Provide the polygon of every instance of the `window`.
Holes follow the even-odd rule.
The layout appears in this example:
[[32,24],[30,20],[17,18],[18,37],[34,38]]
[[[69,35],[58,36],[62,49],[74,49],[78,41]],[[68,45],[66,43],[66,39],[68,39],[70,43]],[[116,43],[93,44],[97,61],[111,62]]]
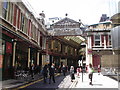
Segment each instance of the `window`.
[[23,32],[24,28],[24,17],[22,13],[21,14],[21,28],[20,28]]
[[113,45],[111,43],[111,35],[109,35],[109,45]]
[[8,16],[10,16],[9,20],[11,23],[12,25],[13,21],[13,3],[10,3],[10,15]]
[[95,46],[100,46],[100,35],[95,35]]
[[27,35],[28,31],[27,33],[28,27],[28,20],[25,16],[24,19],[24,33],[26,33]]
[[[12,24],[13,22],[13,7],[14,9],[13,5],[14,6],[12,2],[5,0],[4,1],[2,4],[2,17],[8,21]],[[16,13],[16,12],[15,11],[15,13]],[[16,16],[16,15],[15,14],[15,16]]]
[[17,18],[17,28],[20,29],[20,9],[16,10],[18,11]]
[[28,35],[31,36],[31,20],[29,18],[28,23]]
[[31,35],[31,36],[34,40],[35,32],[35,25],[32,24]]
[[4,0],[3,5],[2,16],[5,20],[7,18],[7,14],[8,10],[7,11],[8,7],[8,2],[5,0]]

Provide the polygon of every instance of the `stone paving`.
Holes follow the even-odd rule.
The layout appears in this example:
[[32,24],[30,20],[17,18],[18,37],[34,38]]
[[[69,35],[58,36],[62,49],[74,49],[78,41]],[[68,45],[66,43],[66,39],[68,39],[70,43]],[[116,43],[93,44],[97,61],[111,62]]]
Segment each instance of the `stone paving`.
[[[78,78],[78,82],[76,86],[74,87],[77,88],[118,88],[118,82],[117,81],[110,78],[106,76],[101,75],[103,74],[98,75],[98,73],[94,73],[93,76],[93,83],[92,81],[93,85],[89,85],[89,83],[88,74],[84,74],[83,77],[83,83],[82,81],[82,77]],[[80,76],[82,76],[81,74]]]
[[[119,86],[117,81],[106,76],[101,75],[103,74],[98,75],[98,73],[94,73],[93,76],[93,85],[89,85],[89,83],[88,74],[84,73],[83,76],[83,83],[82,80],[82,74],[80,74],[79,78],[75,73],[75,79],[72,83],[70,77],[70,75],[69,74],[65,76],[62,75],[62,74],[54,78],[56,78],[56,83],[46,84],[43,83],[43,81],[41,81],[28,85],[30,86],[24,87],[27,88],[55,88],[59,89],[63,88],[65,89],[66,87],[66,89],[70,88],[73,89],[71,88],[77,89],[82,88],[80,89],[87,88],[91,89],[94,88],[106,88],[105,90],[108,88],[118,88],[118,86]],[[9,80],[5,83],[9,83],[5,85],[4,88],[8,88],[18,86],[22,84],[23,84],[21,80],[21,83],[19,80],[20,83],[15,83],[18,82],[16,79],[16,81],[14,80]],[[1,83],[3,82],[0,82],[1,86],[3,85]],[[37,78],[36,80],[38,80]]]

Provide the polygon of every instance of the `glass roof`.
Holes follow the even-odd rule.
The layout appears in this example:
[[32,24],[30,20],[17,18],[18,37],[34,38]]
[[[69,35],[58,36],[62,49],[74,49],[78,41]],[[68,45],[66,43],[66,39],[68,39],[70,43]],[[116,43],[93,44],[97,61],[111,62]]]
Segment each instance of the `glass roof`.
[[85,41],[85,38],[84,38],[80,36],[64,36],[64,39],[67,39],[69,41],[73,41],[79,44],[84,41]]

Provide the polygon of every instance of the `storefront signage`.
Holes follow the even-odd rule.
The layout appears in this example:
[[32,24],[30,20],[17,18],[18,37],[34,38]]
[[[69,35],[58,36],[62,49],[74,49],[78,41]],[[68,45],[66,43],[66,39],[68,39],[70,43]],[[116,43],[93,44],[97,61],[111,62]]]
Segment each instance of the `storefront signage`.
[[12,54],[12,44],[10,42],[6,42],[6,53],[8,53]]

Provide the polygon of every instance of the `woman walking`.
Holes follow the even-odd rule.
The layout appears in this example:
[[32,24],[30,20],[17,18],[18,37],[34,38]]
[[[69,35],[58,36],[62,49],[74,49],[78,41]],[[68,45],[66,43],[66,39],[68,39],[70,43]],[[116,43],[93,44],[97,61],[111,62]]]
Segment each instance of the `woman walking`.
[[71,81],[72,83],[75,78],[74,73],[74,68],[75,67],[71,66],[70,71]]
[[89,64],[88,73],[90,81],[89,84],[92,85],[92,83],[93,71],[92,64]]

